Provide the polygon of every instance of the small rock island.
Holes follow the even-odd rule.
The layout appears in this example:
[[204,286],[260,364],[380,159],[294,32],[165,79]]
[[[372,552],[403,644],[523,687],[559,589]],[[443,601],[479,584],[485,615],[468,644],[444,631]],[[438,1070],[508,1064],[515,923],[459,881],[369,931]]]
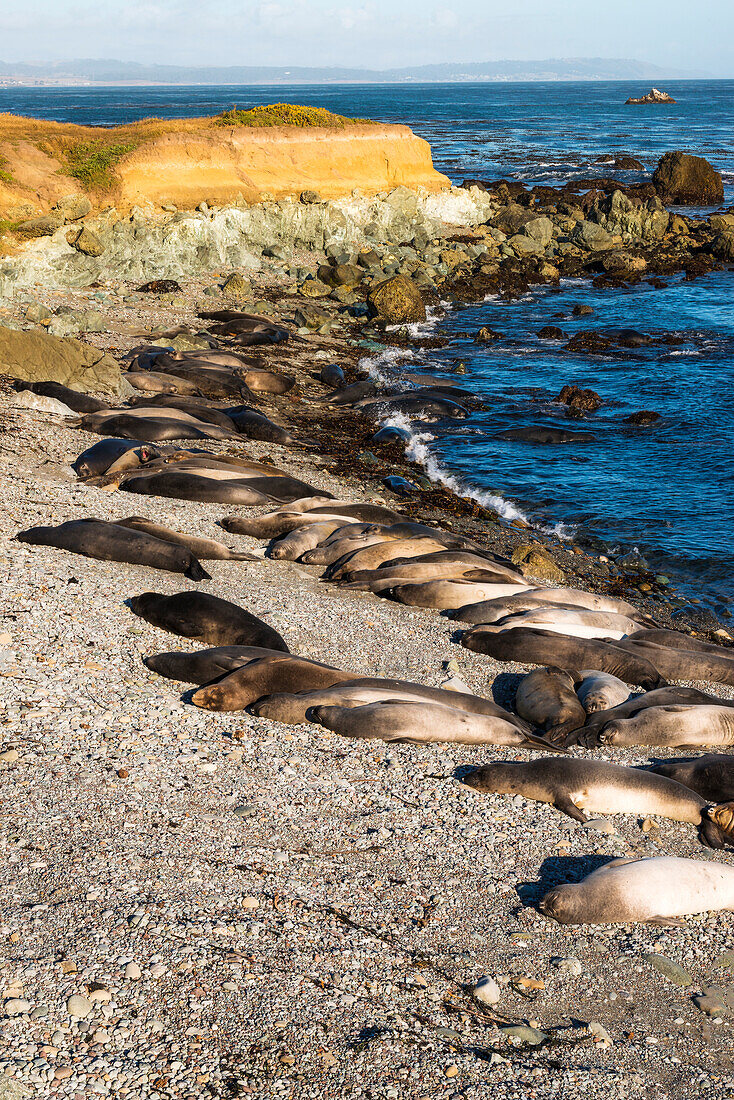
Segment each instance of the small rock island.
[[671,104],[677,103],[670,95],[654,87],[648,93],[640,97],[631,97],[626,101],[625,105]]

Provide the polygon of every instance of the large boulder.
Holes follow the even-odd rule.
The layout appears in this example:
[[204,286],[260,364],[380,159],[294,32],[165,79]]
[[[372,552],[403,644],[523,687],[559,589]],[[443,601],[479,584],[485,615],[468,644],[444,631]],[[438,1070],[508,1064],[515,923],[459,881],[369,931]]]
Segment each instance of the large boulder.
[[619,236],[611,234],[599,224],[585,220],[577,223],[571,234],[571,240],[577,247],[593,252],[609,250],[622,243]]
[[110,356],[97,349],[78,340],[61,338],[37,332],[24,332],[0,326],[0,373],[26,382],[53,381],[83,392],[102,392],[116,395],[124,390],[119,364]]
[[730,231],[726,231],[718,235],[714,240],[711,246],[711,252],[719,259],[730,262],[734,260],[734,232]]
[[609,233],[621,235],[626,242],[651,241],[662,239],[669,227],[670,217],[657,196],[646,201],[629,197],[619,190],[615,190],[612,194],[601,197],[596,201],[590,213],[590,217],[604,227]]
[[703,158],[677,151],[666,153],[661,159],[653,175],[653,184],[662,200],[669,204],[686,205],[716,205],[723,202],[724,195],[721,175]]
[[369,293],[368,302],[374,315],[390,323],[397,324],[426,321],[426,309],[420,291],[413,281],[402,275],[396,275],[377,284]]

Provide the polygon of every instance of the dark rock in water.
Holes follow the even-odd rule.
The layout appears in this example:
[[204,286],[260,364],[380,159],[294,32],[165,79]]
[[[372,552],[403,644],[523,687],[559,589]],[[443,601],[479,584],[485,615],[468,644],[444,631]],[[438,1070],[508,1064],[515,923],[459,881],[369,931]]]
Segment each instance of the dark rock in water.
[[514,440],[533,443],[546,444],[562,444],[578,442],[589,442],[594,441],[596,437],[591,433],[575,432],[563,429],[550,427],[527,427],[525,428],[511,429],[500,433],[496,438],[504,440]]
[[590,389],[583,389],[574,384],[564,386],[554,401],[565,405],[570,409],[578,411],[595,411],[603,404],[602,400],[596,392]]
[[630,97],[625,103],[625,105],[656,105],[654,104],[669,105],[677,103],[669,94],[661,91],[653,87],[649,92],[640,97]]
[[644,273],[647,268],[647,262],[644,257],[635,255],[625,250],[620,250],[604,257],[602,263],[605,272],[610,275],[624,279]]
[[393,426],[387,426],[378,430],[372,437],[373,443],[397,443],[410,441],[411,437],[410,432],[406,429]]
[[608,350],[613,346],[612,340],[605,336],[599,333],[591,331],[577,333],[569,340],[565,350],[576,352],[594,353],[598,354]]
[[626,154],[610,154],[605,156],[601,156],[596,159],[594,163],[609,165],[612,169],[621,171],[628,170],[644,171],[644,165],[638,159]]
[[142,293],[165,294],[177,293],[181,292],[181,288],[177,281],[170,279],[157,279],[146,283],[137,288],[137,292]]
[[426,309],[420,291],[414,282],[402,275],[396,275],[379,283],[369,291],[368,301],[373,314],[390,323],[396,324],[421,322],[426,320]]
[[555,326],[545,326],[539,330],[537,335],[543,339],[563,340],[568,338],[567,334],[559,327]]
[[476,342],[481,343],[490,343],[502,338],[501,335],[489,327],[484,325],[477,333],[476,338]]
[[624,422],[632,425],[641,426],[652,424],[662,418],[656,411],[648,410],[640,410],[624,418]]
[[723,202],[724,196],[722,177],[707,160],[678,151],[666,153],[661,159],[653,175],[653,183],[660,198],[666,203],[682,205],[715,205]]
[[705,633],[714,632],[721,630],[721,624],[714,614],[706,608],[689,605],[680,608],[673,612],[671,617],[674,619],[680,619],[685,623],[693,626],[695,630]]
[[572,315],[577,317],[582,316],[588,316],[594,314],[594,308],[586,304],[580,304],[573,307],[572,311]]
[[609,339],[613,340],[620,346],[632,348],[644,346],[654,343],[652,338],[646,334],[633,329],[622,329],[618,330],[608,330],[604,333]]
[[409,481],[403,477],[395,475],[391,475],[383,479],[382,484],[391,491],[397,495],[402,496],[412,496],[420,491],[419,487],[414,483]]

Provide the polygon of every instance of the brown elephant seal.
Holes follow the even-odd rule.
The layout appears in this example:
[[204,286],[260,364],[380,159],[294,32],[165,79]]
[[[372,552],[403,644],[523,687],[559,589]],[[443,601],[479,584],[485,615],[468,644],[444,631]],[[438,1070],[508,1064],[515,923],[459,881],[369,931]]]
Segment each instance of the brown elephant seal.
[[176,377],[166,373],[149,370],[135,371],[131,370],[123,373],[123,377],[134,389],[147,394],[169,394],[194,395],[198,393],[198,387],[193,383],[185,379]]
[[138,409],[114,410],[104,411],[83,415],[77,426],[85,431],[102,435],[113,435],[152,442],[186,438],[197,439],[231,439],[237,434],[233,431],[226,430],[215,425],[208,425],[181,411],[162,408],[143,407]]
[[130,400],[130,405],[137,409],[142,408],[172,408],[187,413],[203,423],[214,424],[233,432],[235,431],[235,425],[231,418],[222,410],[203,403],[202,399],[198,400],[188,397],[163,393],[155,396],[135,397]]
[[154,523],[141,516],[133,516],[122,520],[115,521],[115,525],[130,529],[145,532],[161,540],[185,547],[199,560],[216,560],[259,561],[256,557],[246,552],[233,550],[216,540],[198,537],[175,531],[163,525]]
[[552,741],[561,741],[571,733],[585,725],[586,713],[574,690],[574,675],[567,671],[553,667],[536,669],[524,676],[518,686],[515,699],[515,708],[520,716],[536,727],[544,730]]
[[605,762],[568,757],[551,757],[522,762],[499,762],[480,767],[463,777],[463,782],[473,789],[484,792],[519,795],[525,798],[550,804],[576,821],[583,822],[594,816],[620,814],[655,815],[696,825],[702,843],[711,848],[723,848],[734,836],[731,825],[722,828],[706,815],[707,803],[697,794],[674,780],[647,771]]
[[368,740],[379,740],[414,744],[441,743],[506,745],[548,749],[554,747],[542,738],[520,731],[514,723],[492,715],[473,714],[456,708],[422,700],[417,702],[390,700],[356,707],[314,706],[311,713],[317,722],[342,736]]
[[151,444],[136,440],[117,438],[105,438],[84,451],[78,456],[72,466],[78,477],[83,478],[98,477],[105,474],[122,472],[139,468],[149,462],[161,457],[161,452]]
[[255,401],[254,395],[247,385],[243,377],[237,375],[227,368],[208,364],[197,359],[189,358],[179,360],[165,354],[155,360],[156,370],[180,379],[195,387],[201,396],[213,399],[227,400],[236,399],[248,401]]
[[282,651],[255,646],[220,646],[191,652],[173,651],[154,654],[142,659],[148,669],[166,678],[196,685],[208,684],[217,679],[254,660],[277,654],[281,657]]
[[563,924],[615,924],[645,922],[666,923],[687,915],[734,908],[734,867],[711,861],[703,861],[666,856],[635,859],[624,858],[612,860],[576,884],[567,884],[554,887],[542,898],[540,911]]
[[75,412],[80,413],[90,413],[102,410],[107,407],[105,402],[86,393],[81,392],[52,381],[39,381],[23,387],[40,396],[45,396],[60,401]]
[[647,769],[682,784],[698,794],[702,798],[711,803],[728,802],[734,800],[734,756],[729,754],[706,754],[695,758],[667,762]]
[[617,746],[693,747],[714,747],[734,744],[734,709],[729,707],[702,705],[670,705],[648,708],[631,717],[608,721],[596,733],[596,744]]
[[271,420],[267,416],[248,406],[241,405],[227,410],[227,415],[231,419],[238,434],[250,439],[275,443],[283,445],[293,442],[293,437],[289,431]]
[[251,713],[289,724],[299,724],[309,720],[309,712],[316,706],[358,706],[390,700],[409,701],[423,700],[471,713],[496,717],[515,726],[521,732],[531,734],[531,726],[521,718],[507,711],[492,700],[469,694],[430,687],[408,681],[364,677],[347,680],[332,687],[296,694],[275,693],[257,701],[249,708]]
[[293,478],[277,473],[271,476],[238,475],[234,467],[232,474],[226,475],[219,471],[202,468],[193,470],[182,467],[172,467],[133,474],[121,480],[120,488],[125,492],[210,503],[253,505],[282,501],[300,495],[307,486]]
[[461,645],[473,651],[489,654],[499,660],[558,667],[574,671],[582,667],[608,672],[628,683],[650,689],[661,686],[664,682],[658,670],[641,655],[619,648],[619,643],[609,643],[596,639],[571,638],[557,633],[520,628],[498,633],[483,625],[478,625],[465,632],[461,639]]
[[625,702],[631,694],[629,686],[617,677],[601,671],[588,669],[579,671],[578,676],[580,681],[576,686],[576,693],[587,715],[611,709]]
[[445,610],[455,609],[471,598],[482,600],[516,593],[528,589],[524,583],[509,582],[492,574],[481,570],[472,570],[461,579],[445,580],[433,580],[417,583],[400,584],[388,589],[389,595],[398,602],[406,605]]
[[606,723],[613,720],[631,717],[649,708],[678,704],[686,706],[699,705],[725,706],[734,707],[734,701],[723,700],[694,688],[675,685],[668,685],[630,698],[625,702],[605,711],[594,712],[588,715],[584,731],[591,736]]
[[227,645],[252,645],[288,653],[288,647],[280,634],[267,624],[244,609],[230,602],[211,595],[193,591],[185,591],[172,595],[148,592],[132,598],[128,603],[132,611],[153,625],[174,634],[197,640],[212,646]]
[[336,500],[332,501],[325,495],[289,502],[288,508],[260,516],[247,518],[236,516],[225,517],[221,522],[226,530],[255,537],[276,537],[311,523],[332,519],[341,519],[345,524],[359,522],[375,523],[390,522],[399,517],[397,513],[377,505],[355,505]]
[[269,550],[269,556],[274,559],[295,561],[300,559],[302,555],[315,548],[331,533],[342,526],[342,522],[338,519],[319,523],[312,523],[280,536],[271,546]]
[[649,622],[648,618],[627,601],[594,593],[587,593],[576,589],[562,588],[554,589],[533,587],[525,593],[466,605],[457,609],[448,617],[472,624],[492,623],[509,615],[533,609],[551,606],[609,612],[625,615],[643,622]]
[[197,707],[215,711],[241,711],[264,696],[282,692],[292,693],[330,687],[344,680],[353,679],[355,675],[334,667],[288,654],[279,654],[252,661],[234,670],[215,683],[211,683],[202,687],[192,695],[192,701]]
[[239,373],[243,376],[246,384],[253,393],[266,393],[274,395],[283,395],[289,392],[295,385],[295,378],[278,374],[261,368],[245,367],[239,369]]
[[714,682],[734,685],[734,650],[716,646],[712,646],[710,650],[678,648],[641,639],[635,635],[618,642],[618,646],[631,654],[643,658],[656,667],[662,677],[668,680]]
[[[371,544],[366,542],[367,536],[364,536],[365,544],[363,548],[358,548],[338,557],[327,569],[324,574],[327,580],[338,581],[345,572],[353,570],[378,567],[388,560],[399,557],[410,558],[418,555],[443,549],[441,543],[431,538],[400,539],[380,538]],[[308,561],[312,560],[313,555],[309,554]]]
[[33,545],[47,545],[100,560],[121,562],[182,573],[191,580],[198,581],[211,578],[190,550],[142,531],[131,530],[113,523],[91,518],[67,522],[55,527],[38,527],[19,532],[16,536],[17,541]]

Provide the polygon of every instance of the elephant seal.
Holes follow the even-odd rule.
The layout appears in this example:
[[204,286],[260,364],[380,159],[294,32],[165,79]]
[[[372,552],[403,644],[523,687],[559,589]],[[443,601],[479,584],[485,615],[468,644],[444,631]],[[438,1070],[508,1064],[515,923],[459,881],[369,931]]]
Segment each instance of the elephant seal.
[[234,374],[232,370],[221,367],[208,365],[204,362],[194,359],[177,360],[165,354],[157,359],[155,365],[157,370],[182,380],[195,388],[202,397],[224,400],[235,399],[254,401],[254,396],[243,378]]
[[80,392],[53,381],[32,382],[28,387],[33,393],[60,401],[77,413],[91,413],[99,411],[107,407],[105,402],[86,393]]
[[171,595],[148,592],[132,598],[128,604],[134,613],[160,629],[213,646],[226,645],[253,645],[288,653],[288,647],[280,634],[267,624],[241,607],[220,598],[194,591],[186,591]]
[[243,405],[227,409],[227,414],[233,423],[236,431],[247,438],[254,440],[270,442],[284,445],[293,441],[293,437],[286,429],[275,423],[266,416],[251,407]]
[[175,531],[165,526],[151,522],[144,517],[134,516],[121,520],[115,521],[115,525],[147,533],[159,539],[185,547],[200,560],[219,560],[260,561],[255,556],[246,552],[236,551],[213,539],[202,538]]
[[459,621],[475,624],[491,623],[511,614],[542,607],[559,606],[573,609],[583,608],[588,610],[611,612],[630,616],[644,622],[649,621],[634,606],[623,600],[594,593],[588,593],[573,589],[564,588],[554,589],[533,587],[526,592],[518,595],[466,605],[456,610],[449,617]]
[[474,714],[452,707],[423,700],[413,701],[388,700],[356,707],[314,706],[310,712],[318,723],[343,736],[368,740],[375,739],[415,744],[432,743],[481,744],[507,745],[548,749],[555,748],[542,738],[520,731],[516,725],[494,715]]
[[368,397],[374,396],[378,390],[376,383],[369,381],[362,381],[346,386],[342,386],[326,396],[324,400],[327,404],[334,405],[352,405]]
[[490,572],[485,573],[480,570],[472,570],[471,573],[487,577],[485,581],[480,578],[470,579],[468,574],[461,578],[452,580],[432,580],[414,584],[399,584],[388,590],[391,597],[398,602],[406,605],[432,608],[441,610],[454,609],[464,603],[468,596],[480,600],[508,595],[527,590],[528,586],[522,583],[508,582],[501,578],[497,578]]
[[344,680],[353,679],[355,675],[334,667],[287,654],[274,654],[273,656],[257,659],[232,671],[216,682],[203,686],[192,695],[192,702],[199,708],[216,711],[233,711],[242,710],[264,696],[278,692],[289,692],[308,691],[331,686]]
[[699,747],[734,745],[734,709],[730,707],[703,705],[668,705],[668,706],[646,708],[633,717],[608,721],[596,732],[596,744],[618,746]]
[[618,646],[632,655],[643,658],[653,665],[666,680],[716,682],[734,685],[734,650],[716,646],[712,646],[710,650],[676,648],[641,639],[635,635],[617,642]]
[[632,717],[649,708],[678,704],[684,706],[705,705],[734,707],[734,701],[723,700],[694,688],[672,685],[668,685],[630,698],[625,702],[616,706],[608,711],[599,711],[588,715],[585,730],[590,735],[612,720]]
[[347,504],[342,501],[331,501],[327,495],[307,498],[311,503],[296,500],[288,503],[288,507],[268,514],[249,518],[237,516],[224,517],[221,523],[225,530],[255,537],[276,537],[312,523],[333,519],[340,519],[346,524],[357,522],[377,523],[392,522],[400,518],[398,513],[381,506],[365,504]]
[[686,786],[708,802],[729,802],[734,800],[734,756],[727,754],[706,754],[692,759],[667,762],[647,769],[652,772],[668,778]]
[[618,643],[608,643],[600,640],[572,638],[552,632],[520,628],[497,633],[485,626],[478,625],[465,632],[461,639],[461,645],[473,651],[489,654],[499,660],[558,667],[570,670],[586,667],[610,673],[627,683],[640,686],[647,690],[663,685],[664,681],[657,669],[643,657],[620,648]]
[[609,924],[643,922],[665,923],[687,915],[734,908],[734,867],[715,862],[669,857],[635,858],[614,859],[585,878],[579,883],[560,885],[547,892],[540,904],[541,912],[563,924]]
[[552,667],[535,669],[522,678],[516,692],[515,705],[518,714],[536,727],[543,729],[552,741],[561,741],[569,734],[583,726],[586,719],[586,713],[574,690],[574,676],[568,671]]
[[[443,546],[439,541],[431,538],[415,538],[407,539],[378,537],[376,541],[370,544],[366,540],[368,536],[363,537],[364,544],[362,548],[353,549],[338,557],[329,565],[324,575],[326,579],[334,581],[339,580],[345,572],[359,569],[376,568],[388,560],[399,557],[410,558],[426,553],[442,550]],[[311,554],[303,560],[312,561],[315,555]]]
[[261,392],[276,395],[282,395],[289,392],[295,386],[295,378],[278,374],[265,369],[248,367],[239,370],[244,378],[246,384],[253,393]]
[[155,409],[160,408],[169,408],[176,409],[189,415],[206,424],[214,424],[231,432],[235,432],[235,426],[233,420],[223,411],[191,398],[167,393],[161,393],[153,397],[149,396],[132,398],[130,404],[137,409],[142,407]]
[[281,651],[255,646],[221,646],[190,652],[173,651],[154,654],[142,659],[148,669],[167,678],[197,685],[207,684],[256,659],[276,655],[282,655]]
[[338,364],[333,363],[322,366],[319,375],[320,381],[325,385],[335,389],[339,389],[345,386],[345,377],[342,369]]
[[510,429],[501,432],[495,437],[500,440],[511,441],[518,441],[541,444],[565,444],[583,442],[594,442],[598,438],[594,434],[586,432],[577,432],[551,427],[525,427],[527,428]]
[[617,613],[555,607],[544,607],[531,609],[501,618],[491,625],[494,629],[503,630],[519,627],[539,628],[572,637],[620,640],[638,631],[642,624],[628,617]]
[[64,523],[56,527],[38,527],[19,532],[16,536],[17,541],[33,545],[47,545],[100,560],[121,562],[182,573],[192,580],[198,581],[211,578],[191,551],[142,531],[131,530],[113,523],[90,518]]
[[181,411],[172,409],[143,407],[139,409],[115,410],[102,411],[84,415],[76,426],[85,431],[101,435],[115,435],[132,439],[142,439],[146,442],[157,442],[175,439],[232,439],[237,433],[214,425],[208,425]]
[[161,457],[161,452],[151,444],[135,440],[116,438],[105,438],[84,451],[77,458],[72,466],[79,478],[88,478],[135,469]]
[[123,491],[148,495],[203,502],[248,505],[270,503],[274,500],[285,501],[302,493],[305,484],[285,475],[277,475],[257,477],[233,474],[227,476],[202,469],[195,471],[180,467],[150,471],[146,474],[133,474],[122,481],[120,487]]
[[198,394],[198,387],[192,382],[166,373],[149,370],[133,371],[131,370],[123,374],[124,379],[137,390],[149,394],[194,395]]
[[295,694],[276,693],[259,700],[249,708],[252,714],[291,724],[303,723],[309,720],[309,712],[317,705],[342,706],[357,706],[391,700],[406,701],[422,701],[439,704],[470,713],[499,718],[527,734],[531,733],[531,726],[521,718],[507,711],[492,700],[464,693],[429,687],[408,681],[364,677],[341,682],[333,687]]
[[463,777],[463,783],[476,790],[491,793],[518,794],[525,798],[550,804],[576,821],[583,822],[594,816],[617,814],[656,815],[697,826],[701,843],[713,848],[721,848],[734,839],[734,829],[718,827],[706,814],[707,802],[696,793],[674,780],[642,770],[600,761],[566,757],[538,758],[524,763],[508,762],[493,763],[476,769]]
[[581,682],[576,685],[576,693],[587,715],[608,710],[625,702],[631,694],[630,689],[622,680],[613,675],[595,670],[581,670],[578,675]]

